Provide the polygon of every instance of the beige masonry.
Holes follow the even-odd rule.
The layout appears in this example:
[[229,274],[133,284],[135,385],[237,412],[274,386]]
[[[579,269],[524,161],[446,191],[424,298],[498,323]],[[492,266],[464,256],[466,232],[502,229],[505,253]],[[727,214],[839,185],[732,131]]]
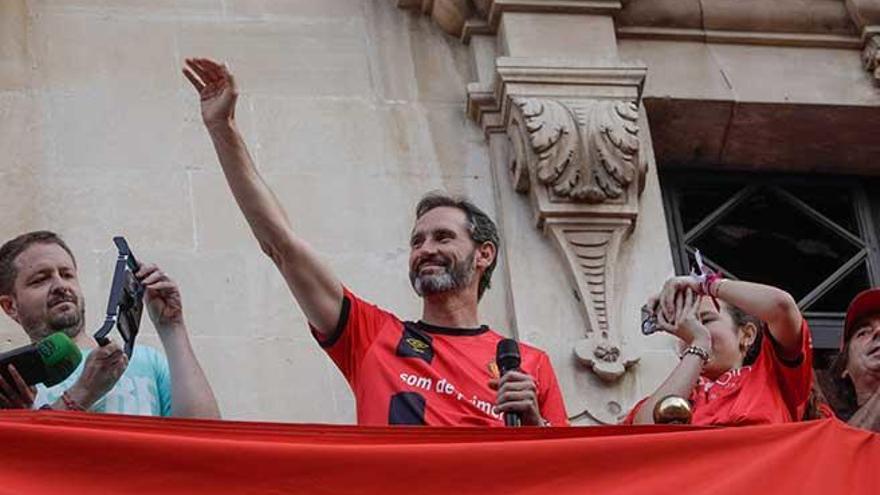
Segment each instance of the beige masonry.
[[[564,0],[213,0],[112,2],[104,0],[8,0],[0,3],[0,238],[47,227],[64,235],[78,254],[90,329],[99,325],[113,261],[111,236],[124,233],[140,257],[158,262],[181,283],[194,344],[228,419],[352,423],[355,405],[345,382],[309,336],[306,323],[272,264],[263,256],[231,198],[199,119],[197,103],[178,70],[184,56],[205,55],[227,60],[238,75],[243,92],[238,117],[256,161],[286,207],[296,229],[322,252],[351,289],[404,317],[417,317],[420,306],[406,279],[407,242],[414,203],[432,188],[469,195],[498,219],[504,240],[501,263],[481,308],[487,324],[549,351],[574,424],[611,423],[656,386],[676,361],[673,339],[639,335],[639,306],[673,271],[657,167],[691,166],[878,174],[880,0]],[[25,342],[10,320],[0,321],[3,350]],[[159,345],[151,327],[143,341]]]

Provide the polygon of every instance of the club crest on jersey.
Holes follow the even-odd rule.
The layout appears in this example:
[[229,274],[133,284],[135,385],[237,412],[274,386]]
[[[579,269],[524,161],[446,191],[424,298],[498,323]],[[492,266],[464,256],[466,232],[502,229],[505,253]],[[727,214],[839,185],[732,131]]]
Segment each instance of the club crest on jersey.
[[433,358],[434,354],[432,343],[432,337],[405,324],[402,336],[397,346],[396,354],[401,357],[410,357],[419,358],[430,364]]
[[494,360],[487,363],[487,366],[489,374],[493,379],[500,378],[500,371],[498,367],[496,362]]

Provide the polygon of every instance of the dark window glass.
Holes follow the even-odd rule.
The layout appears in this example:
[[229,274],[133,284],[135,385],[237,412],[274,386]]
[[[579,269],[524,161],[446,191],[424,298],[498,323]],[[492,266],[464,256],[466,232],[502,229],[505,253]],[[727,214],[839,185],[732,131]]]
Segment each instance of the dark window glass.
[[741,202],[729,212],[721,217],[712,227],[688,244],[700,249],[706,257],[716,262],[741,279],[775,285],[785,289],[797,299],[803,298],[859,251],[859,247],[816,221],[769,189],[760,189]]
[[851,299],[860,291],[880,284],[880,256],[876,244],[878,225],[871,219],[880,213],[880,202],[870,194],[878,186],[868,179],[851,179],[828,177],[770,177],[758,174],[730,174],[672,171],[661,176],[677,272],[681,274],[689,272],[694,250],[699,248],[709,266],[722,271],[729,277],[777,286],[791,293],[798,301],[813,330],[814,346],[829,350],[816,362],[819,367],[832,356],[839,343],[844,314]]
[[823,295],[815,302],[806,307],[804,311],[811,312],[844,312],[853,298],[861,291],[871,287],[866,263],[862,262],[858,267],[847,275],[830,290]]
[[855,206],[855,198],[851,189],[840,187],[826,187],[785,185],[784,189],[793,195],[853,234],[859,235],[859,230]]
[[742,189],[743,185],[721,183],[719,184],[703,184],[683,189],[679,197],[681,220],[685,234],[694,227],[708,215],[732,197],[737,192]]

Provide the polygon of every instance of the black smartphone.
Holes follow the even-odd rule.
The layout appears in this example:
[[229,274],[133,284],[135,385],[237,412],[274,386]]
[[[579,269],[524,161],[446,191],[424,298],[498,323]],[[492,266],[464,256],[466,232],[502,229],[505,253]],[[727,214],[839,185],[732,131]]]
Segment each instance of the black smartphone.
[[139,269],[139,265],[125,239],[120,236],[113,239],[118,252],[104,324],[93,336],[101,347],[111,342],[107,336],[115,325],[124,342],[124,350],[130,359],[138,332],[143,311],[143,301],[145,289],[135,276],[135,272]]
[[657,326],[657,318],[655,312],[650,309],[647,305],[646,305],[641,308],[641,330],[644,335],[650,335],[660,330]]

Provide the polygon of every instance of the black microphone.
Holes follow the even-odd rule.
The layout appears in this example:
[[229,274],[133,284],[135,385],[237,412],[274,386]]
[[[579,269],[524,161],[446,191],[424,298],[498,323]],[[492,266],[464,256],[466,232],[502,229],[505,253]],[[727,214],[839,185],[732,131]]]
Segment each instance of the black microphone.
[[[519,369],[521,362],[520,351],[516,340],[507,338],[499,341],[496,350],[496,364],[499,370],[500,376],[504,376],[507,372]],[[522,420],[519,413],[512,412],[504,413],[505,426],[512,427],[518,427],[522,425]]]

